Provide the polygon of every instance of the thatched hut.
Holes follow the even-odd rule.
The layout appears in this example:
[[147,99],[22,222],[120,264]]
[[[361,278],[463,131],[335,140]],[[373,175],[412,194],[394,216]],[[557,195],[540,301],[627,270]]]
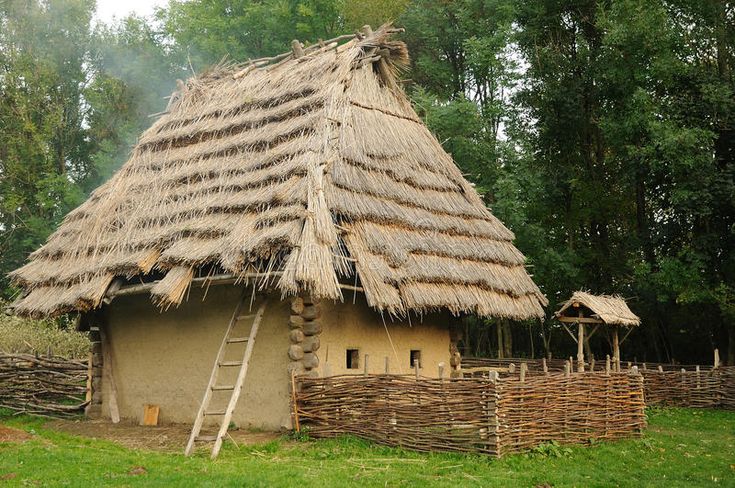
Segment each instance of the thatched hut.
[[[584,371],[584,345],[598,329],[600,325],[610,326],[612,333],[613,363],[619,371],[620,353],[619,327],[631,327],[640,325],[640,319],[632,312],[623,298],[619,296],[595,295],[581,291],[577,291],[562,306],[554,315],[562,324],[573,323],[578,324],[578,333],[576,339],[578,350],[577,358],[579,371]],[[590,333],[586,333],[586,325],[595,326]]]
[[263,312],[235,422],[273,429],[289,424],[289,373],[407,372],[418,362],[423,375],[436,375],[438,363],[450,363],[456,335],[451,334],[452,317],[463,313],[518,319],[544,316],[545,299],[524,267],[524,257],[513,245],[514,236],[489,210],[412,108],[396,76],[408,60],[405,45],[390,39],[391,28],[383,29],[305,48],[296,41],[290,53],[237,66],[221,66],[184,84],[166,112],[143,134],[123,167],[66,218],[45,244],[11,277],[25,292],[14,305],[18,314],[45,316],[81,311],[83,323],[103,331],[105,370],[102,411],[111,414],[113,396],[122,417],[140,417],[143,404],[158,404],[162,421],[190,421],[195,418],[219,348],[231,347],[223,338],[229,323],[251,308]]

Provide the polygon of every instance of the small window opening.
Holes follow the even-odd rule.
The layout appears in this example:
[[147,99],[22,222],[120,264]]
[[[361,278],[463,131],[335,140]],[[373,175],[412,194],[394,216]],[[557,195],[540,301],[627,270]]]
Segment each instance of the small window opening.
[[359,369],[359,349],[346,349],[346,369]]
[[421,351],[419,350],[411,350],[410,353],[410,363],[409,368],[413,368],[416,362],[418,362],[419,368],[422,368],[421,357]]

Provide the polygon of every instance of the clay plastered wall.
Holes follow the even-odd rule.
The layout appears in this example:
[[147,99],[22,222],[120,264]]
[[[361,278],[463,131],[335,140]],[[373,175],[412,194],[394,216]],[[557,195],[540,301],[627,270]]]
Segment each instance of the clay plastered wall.
[[[147,296],[120,297],[113,302],[108,313],[108,333],[111,345],[120,413],[123,418],[141,419],[144,404],[156,404],[160,406],[159,422],[193,422],[206,387],[219,346],[242,289],[234,286],[212,286],[203,302],[201,289],[192,289],[188,301],[175,309],[160,313]],[[289,346],[288,331],[289,305],[273,295],[260,327],[244,388],[232,420],[240,426],[252,426],[273,430],[290,426],[288,361],[287,352]],[[217,384],[232,384],[238,368],[229,368]],[[214,410],[229,399],[229,392],[218,392],[210,408]],[[109,384],[103,390],[103,414],[109,416]],[[232,345],[234,354],[225,359],[240,359],[245,344]],[[246,332],[251,324],[247,322],[241,330]]]
[[[450,345],[449,326],[451,318],[437,315],[426,316],[421,320],[412,318],[410,326],[407,321],[393,322],[387,316],[385,322],[396,351],[395,354],[380,316],[366,305],[363,298],[359,296],[353,306],[351,293],[346,295],[344,303],[321,302],[321,320],[323,324],[323,330],[320,336],[321,347],[318,352],[320,363],[318,370],[320,374],[352,374],[364,371],[364,356],[369,355],[368,367],[369,373],[385,373],[385,356],[389,359],[389,373],[408,373],[412,371],[410,367],[410,349],[421,350],[421,375],[434,377],[438,376],[438,363],[445,362],[444,373],[446,378],[449,374]],[[346,369],[346,349],[359,349],[359,370]]]

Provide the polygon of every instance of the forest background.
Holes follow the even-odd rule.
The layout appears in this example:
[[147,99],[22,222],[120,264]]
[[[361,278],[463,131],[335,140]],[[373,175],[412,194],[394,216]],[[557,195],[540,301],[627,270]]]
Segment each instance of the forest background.
[[[412,60],[403,83],[416,109],[493,211],[516,235],[516,244],[526,256],[535,281],[550,300],[549,318],[542,322],[515,323],[466,318],[465,355],[568,356],[576,346],[550,315],[574,290],[621,294],[644,322],[623,345],[623,359],[710,363],[714,347],[735,365],[735,1],[715,0],[172,0],[149,17],[130,16],[107,23],[97,21],[94,0],[0,0],[0,294],[10,299],[16,293],[5,276],[46,240],[66,213],[123,164],[140,133],[153,122],[149,115],[163,110],[177,79],[186,79],[225,59],[240,61],[284,52],[294,37],[307,43],[391,21],[406,30],[399,37],[408,44]],[[609,351],[606,334],[598,333],[590,346],[598,359]]]

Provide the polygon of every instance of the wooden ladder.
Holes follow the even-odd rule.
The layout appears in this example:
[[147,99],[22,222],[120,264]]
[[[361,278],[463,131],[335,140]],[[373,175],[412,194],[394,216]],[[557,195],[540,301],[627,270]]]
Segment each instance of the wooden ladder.
[[[259,306],[255,314],[241,315],[248,297],[245,290],[242,295],[231,318],[218,352],[206,390],[192,429],[185,451],[185,455],[191,455],[197,442],[214,442],[211,453],[211,459],[216,458],[221,448],[224,438],[227,434],[230,422],[244,383],[259,326],[266,308],[266,300]],[[227,407],[223,410],[209,411],[214,391],[232,391]],[[217,385],[220,368],[240,367],[235,383],[228,385]],[[215,417],[220,419],[217,435],[200,435],[205,417]],[[243,337],[236,337],[233,333],[238,322],[247,319],[253,319],[249,334]],[[224,360],[228,352],[233,346],[247,344],[241,360],[235,361]]]

